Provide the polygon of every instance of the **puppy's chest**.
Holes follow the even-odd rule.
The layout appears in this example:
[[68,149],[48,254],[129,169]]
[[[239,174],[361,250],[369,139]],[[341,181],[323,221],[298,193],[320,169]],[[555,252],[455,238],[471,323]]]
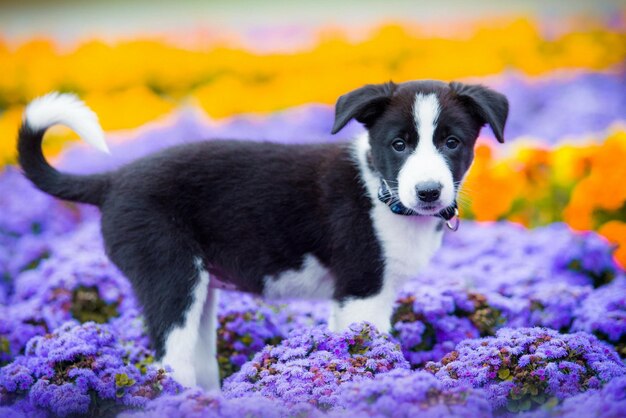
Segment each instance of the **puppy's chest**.
[[335,288],[334,280],[329,270],[321,264],[319,260],[311,254],[306,254],[299,269],[287,270],[275,276],[264,276],[264,284],[263,295],[268,298],[272,299],[293,298],[322,299],[328,299],[332,298]]
[[415,277],[429,262],[432,257],[441,246],[443,231],[440,219],[432,217],[408,217],[391,213],[387,207],[382,205],[377,205],[373,208],[372,217],[373,225],[378,237],[385,263],[385,278],[402,281]]

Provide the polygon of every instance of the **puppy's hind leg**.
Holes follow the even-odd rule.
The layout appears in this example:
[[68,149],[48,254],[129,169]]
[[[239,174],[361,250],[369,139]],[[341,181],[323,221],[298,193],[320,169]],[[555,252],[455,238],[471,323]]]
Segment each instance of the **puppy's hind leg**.
[[197,382],[194,360],[195,349],[199,336],[200,324],[209,289],[209,274],[203,264],[201,248],[190,232],[173,218],[165,217],[161,214],[144,210],[138,211],[135,207],[115,206],[103,211],[102,231],[109,257],[132,283],[134,291],[141,305],[152,344],[156,352],[157,363],[173,368],[173,377],[184,386],[195,386]]
[[219,289],[214,288],[210,288],[200,322],[199,337],[196,344],[195,353],[195,358],[197,383],[206,390],[216,389],[220,389],[220,378],[219,367],[217,357],[217,334],[218,322],[217,313],[220,293]]
[[163,365],[172,366],[174,378],[180,383],[187,387],[196,386],[197,382],[197,371],[200,365],[196,363],[195,353],[200,337],[200,329],[209,289],[209,273],[203,269],[201,258],[196,258],[197,278],[193,287],[189,306],[180,321],[169,329],[164,336],[164,353],[161,361]]

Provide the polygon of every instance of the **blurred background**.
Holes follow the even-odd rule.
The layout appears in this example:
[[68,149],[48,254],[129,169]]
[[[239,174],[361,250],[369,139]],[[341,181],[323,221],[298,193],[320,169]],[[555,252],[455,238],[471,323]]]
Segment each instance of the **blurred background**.
[[80,172],[104,170],[170,144],[212,138],[243,138],[289,142],[332,141],[348,140],[362,129],[353,124],[336,137],[329,135],[336,97],[365,83],[429,78],[483,83],[506,93],[512,105],[505,146],[497,145],[487,127],[481,135],[474,166],[466,183],[461,217],[483,221],[508,220],[532,227],[563,221],[578,230],[595,230],[617,246],[616,259],[626,265],[626,185],[626,1],[580,1],[385,1],[183,1],[175,2],[136,0],[82,1],[5,1],[0,1],[0,163],[9,168],[15,163],[15,139],[24,106],[30,99],[54,90],[76,92],[98,113],[114,154],[103,156],[75,141],[76,136],[64,129],[54,129],[46,139],[46,153],[65,169]]

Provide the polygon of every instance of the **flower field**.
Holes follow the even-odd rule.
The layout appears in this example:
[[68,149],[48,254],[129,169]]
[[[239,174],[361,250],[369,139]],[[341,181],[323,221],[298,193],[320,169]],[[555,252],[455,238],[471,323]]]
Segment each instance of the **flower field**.
[[[0,353],[0,416],[240,417],[461,416],[579,417],[582,409],[590,416],[626,417],[626,98],[626,28],[624,18],[551,28],[532,19],[515,17],[501,20],[472,22],[460,33],[432,36],[407,23],[378,26],[356,40],[341,31],[323,32],[314,46],[290,52],[261,52],[250,48],[214,44],[192,48],[149,38],[106,42],[96,39],[67,48],[50,39],[35,39],[15,45],[0,40]],[[54,90],[77,92],[100,117],[112,152],[106,156],[75,140],[77,136],[62,128],[51,130],[46,139],[46,154],[62,170],[80,173],[101,172],[170,145],[215,138],[241,138],[289,143],[349,140],[363,129],[353,123],[335,137],[330,135],[336,97],[362,84],[422,78],[481,82],[506,94],[512,104],[503,147],[484,129],[477,147],[475,161],[461,194],[461,229],[445,236],[443,246],[429,266],[398,294],[389,334],[364,323],[337,334],[326,330],[326,302],[262,300],[239,292],[223,292],[219,305],[218,360],[223,383],[221,393],[183,387],[157,366],[143,324],[141,311],[127,279],[105,258],[99,230],[99,213],[94,208],[59,201],[34,189],[15,165],[15,140],[24,105],[38,95]]]

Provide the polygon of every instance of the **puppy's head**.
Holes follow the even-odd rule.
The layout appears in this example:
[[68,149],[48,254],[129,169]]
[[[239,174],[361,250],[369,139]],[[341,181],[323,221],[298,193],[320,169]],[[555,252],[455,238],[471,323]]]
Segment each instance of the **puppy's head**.
[[503,132],[508,113],[508,102],[505,96],[484,86],[432,81],[415,81],[399,84],[389,83],[377,85],[367,85],[340,97],[337,103],[335,119],[332,133],[338,132],[353,118],[367,127],[371,149],[370,163],[390,189],[403,205],[423,215],[434,215],[455,203],[457,190],[473,160],[475,143],[482,126],[489,124],[499,142],[503,142]]

